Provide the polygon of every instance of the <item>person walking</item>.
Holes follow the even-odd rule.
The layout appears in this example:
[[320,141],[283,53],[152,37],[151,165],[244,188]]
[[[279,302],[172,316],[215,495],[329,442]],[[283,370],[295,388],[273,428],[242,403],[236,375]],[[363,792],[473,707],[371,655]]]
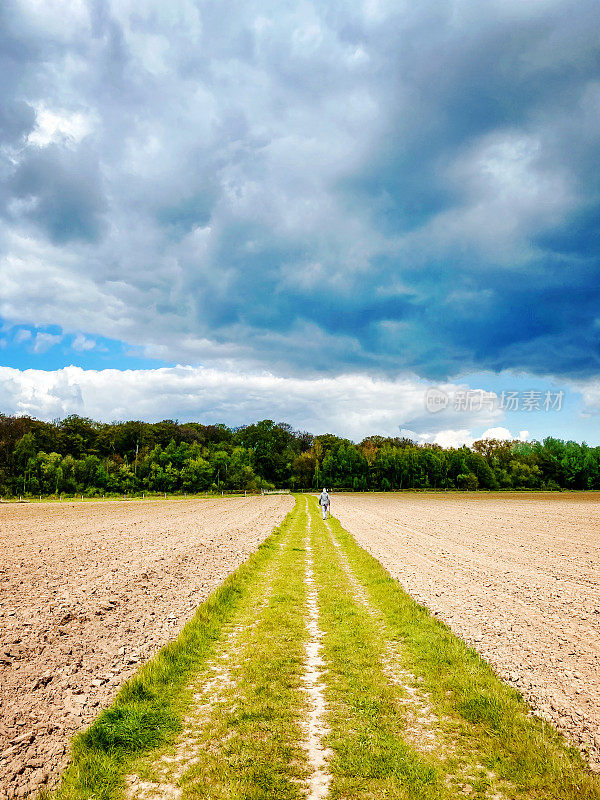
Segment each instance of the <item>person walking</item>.
[[330,498],[328,493],[325,487],[319,497],[319,504],[322,508],[322,515],[324,520],[327,519],[329,506],[330,506]]

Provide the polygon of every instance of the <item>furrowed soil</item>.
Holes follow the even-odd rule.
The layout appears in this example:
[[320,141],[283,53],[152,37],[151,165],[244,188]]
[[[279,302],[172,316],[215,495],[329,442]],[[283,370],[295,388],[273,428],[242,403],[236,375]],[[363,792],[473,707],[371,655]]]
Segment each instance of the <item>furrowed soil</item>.
[[0,504],[0,797],[19,797],[53,782],[68,758],[69,740],[111,702],[121,685],[162,646],[174,639],[200,603],[259,546],[294,505],[290,496],[267,496],[230,499],[23,504]]
[[402,494],[390,495],[334,495],[332,509],[342,526],[401,583],[404,589],[480,653],[501,677],[520,691],[538,715],[550,721],[579,747],[594,770],[600,769],[600,495],[579,493],[483,494]]

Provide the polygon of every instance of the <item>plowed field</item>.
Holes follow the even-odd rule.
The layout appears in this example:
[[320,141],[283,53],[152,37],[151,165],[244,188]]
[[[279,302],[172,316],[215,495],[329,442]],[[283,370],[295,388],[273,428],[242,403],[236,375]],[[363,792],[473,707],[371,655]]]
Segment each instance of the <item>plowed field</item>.
[[518,688],[540,715],[550,720],[585,752],[596,770],[600,765],[600,496],[596,494],[432,494],[336,495],[331,510],[358,543],[376,557],[414,598],[425,605],[484,656],[501,677]]
[[66,761],[70,737],[98,714],[115,695],[120,685],[160,647],[174,638],[202,600],[262,542],[294,505],[289,495],[231,499],[31,504],[1,504],[0,514],[0,796],[19,796],[53,779]]

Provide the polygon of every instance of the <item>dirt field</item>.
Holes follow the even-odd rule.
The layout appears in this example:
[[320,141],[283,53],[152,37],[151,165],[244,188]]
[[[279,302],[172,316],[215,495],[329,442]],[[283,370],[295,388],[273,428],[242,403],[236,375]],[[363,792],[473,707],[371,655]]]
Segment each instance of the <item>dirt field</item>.
[[379,559],[413,597],[430,608],[459,635],[475,647],[501,676],[520,690],[538,714],[550,720],[586,753],[594,769],[600,768],[600,496],[596,494],[433,494],[339,495],[332,497],[332,512],[363,547]]
[[256,548],[294,505],[289,495],[215,500],[187,500],[0,505],[0,797],[19,797],[51,781],[65,763],[70,737],[89,722],[115,695],[120,685],[154,652],[177,634],[199,603]]

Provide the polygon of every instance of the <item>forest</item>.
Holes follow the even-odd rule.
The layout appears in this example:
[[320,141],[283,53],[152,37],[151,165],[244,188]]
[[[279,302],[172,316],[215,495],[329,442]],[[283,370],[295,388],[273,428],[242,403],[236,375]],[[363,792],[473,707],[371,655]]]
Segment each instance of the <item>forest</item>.
[[88,497],[118,494],[242,491],[255,492],[276,487],[303,490],[322,488],[362,491],[439,490],[600,489],[600,447],[549,437],[540,442],[479,440],[470,447],[447,448],[396,437],[369,436],[358,443],[331,434],[315,435],[267,419],[240,428],[169,420],[153,423],[138,421],[103,423],[74,415],[50,423],[24,416],[0,415],[0,497],[81,494]]

